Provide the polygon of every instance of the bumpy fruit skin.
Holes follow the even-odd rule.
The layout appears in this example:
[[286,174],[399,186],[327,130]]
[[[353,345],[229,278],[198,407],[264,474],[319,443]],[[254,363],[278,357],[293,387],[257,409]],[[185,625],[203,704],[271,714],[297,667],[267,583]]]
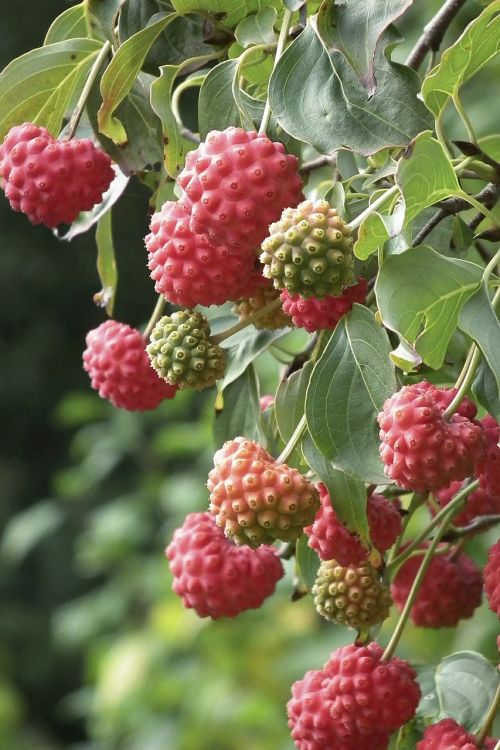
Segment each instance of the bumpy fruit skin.
[[[500,514],[500,492],[493,495],[488,493],[483,487],[480,486],[467,496],[465,507],[459,514],[454,517],[453,524],[459,527],[466,526],[481,516],[492,514]],[[446,489],[441,490],[435,494],[442,508],[445,507],[465,485],[460,482],[452,482],[450,486]]]
[[364,303],[366,298],[367,288],[367,281],[360,276],[356,285],[348,287],[338,296],[327,296],[323,299],[312,297],[305,299],[298,294],[292,295],[285,289],[280,293],[284,312],[290,316],[295,326],[303,328],[309,332],[313,332],[323,329],[334,329],[343,315],[349,312],[355,302]]
[[295,745],[301,750],[386,750],[388,743],[388,734],[377,731],[361,734],[352,728],[334,724],[330,714],[331,703],[326,696],[325,687],[328,683],[328,677],[323,670],[314,670],[306,673],[303,679],[295,682],[292,686],[292,697],[287,704],[288,722]]
[[381,443],[380,452],[386,474],[404,489],[422,492],[429,490],[435,491],[447,487],[452,480],[461,481],[473,473],[474,465],[483,455],[483,440],[481,426],[455,412],[447,422],[443,417],[443,409],[425,381],[404,387],[387,400],[378,416]]
[[139,331],[125,324],[112,320],[107,320],[97,328],[90,331],[86,337],[87,347],[83,354],[83,367],[90,375],[92,387],[99,392],[100,396],[108,400],[117,407],[133,411],[153,410],[165,399],[172,399],[175,395],[177,388],[164,382],[152,369],[145,350],[143,338]]
[[153,367],[161,377],[171,384],[183,389],[201,390],[211,386],[223,376],[225,368],[225,355],[222,349],[210,340],[210,330],[208,322],[201,313],[188,311],[173,312],[171,316],[163,316],[153,329],[147,351]]
[[207,484],[210,494],[210,512],[216,516],[217,525],[224,529],[225,534],[239,545],[246,544],[254,548],[262,544],[269,544],[275,540],[290,541],[299,537],[305,525],[311,522],[320,503],[317,491],[298,471],[284,464],[277,465],[271,455],[259,445],[242,437],[238,437],[225,443],[214,455],[214,468],[210,471]]
[[[308,542],[309,546],[317,551],[320,558],[324,561],[334,559],[341,565],[357,565],[366,560],[368,556],[368,551],[359,541],[356,536],[348,531],[337,516],[332,506],[331,500],[325,485],[319,483],[317,487],[320,496],[321,506],[317,513],[313,524],[303,529],[309,538]],[[371,540],[378,551],[382,554],[391,547],[401,532],[402,526],[401,517],[396,506],[381,495],[374,493],[367,500],[367,514]]]
[[479,478],[481,488],[485,489],[489,494],[500,499],[500,448],[498,445],[500,438],[500,426],[492,416],[486,415],[481,421],[485,445],[485,452],[484,456],[478,463],[476,467],[476,474]]
[[[233,307],[233,312],[238,315],[241,321],[246,319],[267,305],[279,298],[279,291],[272,286],[266,283],[256,289],[251,297],[238,300]],[[280,306],[254,322],[254,326],[258,329],[267,329],[274,330],[292,326],[292,321],[290,317],[284,313],[283,308]]]
[[183,191],[181,201],[191,216],[190,226],[193,232],[205,235],[209,241],[215,244],[223,244],[237,252],[258,246],[266,236],[269,224],[277,220],[285,207],[297,205],[303,197],[301,190],[302,183],[297,170],[297,157],[285,153],[284,146],[278,142],[273,142],[264,134],[247,132],[240,128],[230,127],[223,131],[211,131],[197,149],[188,153],[185,165],[177,180]]
[[97,147],[88,139],[75,139],[68,141],[57,141],[46,129],[29,123],[11,128],[0,148],[0,183],[13,209],[24,213],[33,224],[42,224],[51,228],[63,223],[71,224],[81,211],[86,211],[101,202],[103,193],[107,190],[115,175],[108,155]]
[[216,526],[213,516],[206,512],[188,514],[182,526],[174,532],[173,539],[165,550],[174,578],[173,589],[182,599],[185,606],[194,609],[200,617],[210,617],[215,620],[221,617],[234,617],[246,610],[260,607],[266,598],[273,594],[277,583],[285,573],[275,548],[262,546],[255,550],[245,547],[237,547],[226,539],[222,530]]
[[320,615],[339,624],[360,630],[384,621],[388,616],[392,601],[388,588],[383,584],[377,571],[367,562],[358,566],[341,566],[334,560],[321,562],[312,592],[316,609]]
[[[458,388],[440,388],[426,381],[422,381],[417,385],[431,397],[441,411],[446,410],[458,392]],[[477,416],[477,406],[468,397],[464,397],[461,401],[455,413],[472,421]]]
[[[446,718],[435,724],[428,726],[424,732],[423,739],[417,743],[416,750],[479,750],[479,746],[475,737],[468,732],[452,718]],[[482,746],[488,750],[495,748],[496,740],[488,738],[487,738]]]
[[420,689],[416,680],[416,673],[407,661],[394,657],[386,660],[382,660],[383,650],[377,643],[372,643],[367,646],[350,645],[337,649],[323,668],[328,678],[323,687],[326,697],[330,702],[330,715],[337,730],[351,731],[355,734],[368,735],[374,732],[392,733],[414,716],[420,697]]
[[290,295],[300,294],[304,298],[322,298],[341,295],[342,289],[354,283],[354,262],[351,231],[326,200],[303,201],[297,208],[285,208],[280,219],[269,227],[269,235],[262,244],[261,262],[264,266],[264,276],[273,280],[275,288],[286,289]]
[[488,556],[488,560],[483,570],[484,580],[484,587],[488,602],[491,609],[500,619],[500,539],[489,549]]
[[155,282],[155,290],[172,303],[188,308],[198,305],[206,306],[223,304],[228,301],[237,299],[248,289],[249,281],[254,280],[250,287],[258,289],[259,283],[263,283],[265,279],[255,273],[255,252],[251,250],[235,255],[224,245],[214,246],[209,244],[204,236],[190,231],[189,226],[190,215],[180,202],[166,201],[159,212],[153,215],[150,225],[150,232],[144,239],[149,255],[148,266],[151,272],[151,277]]
[[[418,626],[431,628],[454,627],[460,620],[470,618],[481,603],[482,595],[482,577],[481,572],[470,558],[462,553],[438,554],[446,545],[438,545],[437,554],[434,555],[420,588],[410,614],[412,622]],[[424,557],[420,554],[408,559],[400,568],[391,586],[392,597],[398,609],[402,610],[407,600],[409,592]],[[420,548],[425,549],[429,543],[423,543]]]

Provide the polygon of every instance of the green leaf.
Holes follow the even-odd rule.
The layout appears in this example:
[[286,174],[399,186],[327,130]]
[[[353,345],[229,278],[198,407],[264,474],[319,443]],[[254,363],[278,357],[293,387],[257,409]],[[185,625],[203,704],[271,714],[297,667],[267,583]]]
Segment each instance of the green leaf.
[[306,587],[309,593],[311,591],[316,579],[320,564],[320,560],[316,552],[308,546],[308,537],[304,534],[298,539],[295,556],[300,576]]
[[436,667],[432,665],[417,666],[417,679],[421,689],[421,698],[415,716],[426,724],[433,723],[439,719],[440,707],[437,695],[435,678],[436,674]]
[[118,277],[116,264],[112,230],[112,211],[108,210],[99,220],[97,224],[96,234],[97,256],[97,268],[102,287],[102,291],[96,296],[100,305],[106,307],[107,314],[111,317],[113,313],[114,304]]
[[318,450],[308,435],[303,442],[302,447],[305,460],[311,469],[326,486],[335,512],[351,533],[357,534],[365,545],[369,546],[369,530],[367,518],[367,492],[363,482],[335,468],[332,463]]
[[426,364],[437,370],[442,366],[449,341],[457,326],[459,313],[462,306],[478,289],[481,281],[483,269],[470,262],[444,257],[425,245],[413,250],[387,258],[380,270],[375,286],[377,303],[384,325],[399,334],[419,353]]
[[266,8],[273,7],[280,9],[281,4],[280,0],[241,0],[228,2],[228,0],[172,0],[172,5],[179,13],[184,14],[192,12],[200,13],[206,16],[214,16],[217,20],[217,24],[226,29],[234,29],[242,19],[252,14],[257,13]]
[[106,39],[113,43],[116,42],[114,30],[118,19],[118,15],[120,8],[123,4],[125,0],[84,0],[89,25],[95,31],[99,32],[103,39]]
[[397,736],[395,750],[415,750],[418,742],[422,737],[421,733],[417,729],[415,720],[412,720],[401,727]]
[[376,90],[375,58],[384,31],[412,4],[413,0],[387,0],[382,3],[378,0],[365,0],[358,3],[333,2],[323,4],[318,20],[318,32],[328,48],[340,51],[348,61],[355,74],[371,96]]
[[37,503],[32,507],[14,516],[9,520],[2,537],[0,547],[0,552],[8,561],[18,563],[38,544],[46,537],[57,530],[64,521],[64,517],[60,507],[52,499]]
[[491,414],[500,423],[500,393],[498,386],[497,379],[486,362],[482,360],[478,369],[477,375],[472,387],[473,394],[490,415]]
[[160,68],[160,77],[156,78],[151,85],[151,106],[162,122],[164,158],[165,170],[174,179],[183,165],[185,156],[184,143],[176,120],[171,107],[172,94],[175,80],[181,68],[177,65],[165,65]]
[[276,8],[272,7],[263,8],[259,13],[248,16],[240,21],[234,32],[237,42],[244,48],[254,44],[271,44],[276,41],[276,37],[274,27],[278,14]]
[[441,662],[436,671],[436,688],[441,707],[441,718],[452,717],[468,731],[475,734],[480,729],[495,695],[500,679],[497,669],[481,654],[470,651],[461,651],[446,658]]
[[274,406],[276,419],[278,427],[281,437],[286,444],[289,441],[302,417],[304,412],[306,390],[308,385],[314,363],[308,362],[298,371],[293,373],[287,378],[281,381],[275,396],[275,402]]
[[173,13],[164,17],[127,39],[118,49],[101,80],[100,88],[103,101],[98,114],[99,130],[117,144],[122,145],[127,143],[127,132],[118,118],[112,116],[116,109],[130,91],[138,75],[144,60],[153,43],[161,32],[176,18],[177,14]]
[[250,364],[241,375],[227,386],[219,395],[218,400],[222,396],[223,409],[215,411],[214,434],[216,447],[220,447],[224,442],[237,436],[243,436],[260,443],[263,443],[263,433],[261,423],[261,411],[259,401],[259,383],[254,367]]
[[210,130],[223,130],[231,125],[240,126],[241,124],[239,109],[233,95],[233,82],[238,66],[238,59],[234,60],[227,60],[213,67],[205,78],[200,90],[198,105],[198,116],[200,136],[203,140]]
[[44,42],[44,46],[74,38],[84,38],[90,35],[87,20],[84,4],[83,2],[64,10],[52,23],[47,32]]
[[500,0],[495,0],[478,17],[469,24],[456,42],[450,47],[444,51],[438,65],[431,70],[424,80],[422,86],[422,94],[426,105],[436,117],[440,115],[451,97],[457,94],[461,86],[473,76],[500,52]]
[[377,73],[377,89],[370,98],[346,59],[339,51],[326,49],[311,21],[304,31],[291,43],[280,59],[271,77],[269,92],[272,110],[280,125],[291,135],[310,144],[322,154],[331,154],[343,146],[365,155],[371,154],[386,146],[405,146],[417,133],[429,127],[429,115],[417,97],[418,79],[411,70],[387,61],[383,51],[392,40],[391,32],[386,32],[378,51],[375,66]]
[[32,50],[11,62],[0,74],[0,143],[12,126],[27,121],[47,128],[54,136],[58,135],[63,118],[75,92],[83,86],[87,74],[101,47],[100,43],[90,39],[71,39]]
[[[222,348],[227,349],[227,365],[225,375],[222,384],[224,388],[241,375],[248,365],[252,362],[270,346],[270,344],[287,334],[287,330],[262,330],[258,331],[247,328],[228,339],[221,344]],[[214,334],[216,330],[211,323],[211,329]]]
[[387,484],[378,452],[379,442],[376,417],[384,402],[396,389],[394,367],[389,358],[391,347],[386,332],[375,321],[373,314],[366,308],[355,304],[350,313],[342,318],[334,331],[312,373],[306,397],[306,413],[309,432],[320,452],[330,459],[334,467],[365,481]]
[[500,392],[500,324],[497,313],[493,307],[487,287],[483,283],[480,288],[463,306],[460,313],[458,326],[477,343],[496,381],[497,392]]
[[403,228],[406,210],[404,200],[400,199],[396,204],[393,213],[384,215],[376,211],[369,214],[359,227],[358,234],[354,247],[354,253],[359,259],[364,260],[374,253],[378,248],[383,246],[390,238],[395,237],[400,233]]

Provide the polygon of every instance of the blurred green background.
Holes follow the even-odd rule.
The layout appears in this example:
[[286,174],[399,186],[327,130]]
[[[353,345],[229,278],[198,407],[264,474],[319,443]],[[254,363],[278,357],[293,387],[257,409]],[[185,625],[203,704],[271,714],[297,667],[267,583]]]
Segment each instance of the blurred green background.
[[[0,256],[1,363],[0,548],[0,750],[258,750],[291,750],[284,708],[292,681],[322,664],[335,646],[352,641],[352,633],[330,626],[315,615],[310,598],[291,604],[292,562],[276,595],[258,612],[247,612],[236,619],[211,623],[185,610],[170,590],[171,580],[163,555],[164,547],[188,511],[206,509],[205,481],[214,448],[211,436],[214,394],[181,394],[152,415],[137,415],[116,411],[91,391],[80,361],[86,332],[104,319],[104,313],[91,303],[98,289],[93,234],[62,244],[45,228],[32,227],[24,217],[12,212],[2,195],[0,202],[1,249]],[[137,326],[144,324],[154,303],[154,293],[146,271],[143,238],[147,228],[147,193],[133,180],[113,216],[120,278],[116,318]],[[400,652],[427,664],[458,648],[475,648],[495,660],[496,617],[484,608],[455,631],[424,632],[408,627]],[[0,5],[0,68],[19,54],[41,44],[48,25],[70,2],[20,0]],[[407,40],[398,54],[401,59],[438,2],[425,2],[412,11],[403,25]],[[470,88],[471,115],[480,132],[488,132],[493,109],[477,88]],[[266,358],[260,366],[264,392],[276,384],[277,364]],[[483,564],[486,544],[497,538],[493,532],[472,545],[472,554]],[[461,20],[478,9],[472,2]]]

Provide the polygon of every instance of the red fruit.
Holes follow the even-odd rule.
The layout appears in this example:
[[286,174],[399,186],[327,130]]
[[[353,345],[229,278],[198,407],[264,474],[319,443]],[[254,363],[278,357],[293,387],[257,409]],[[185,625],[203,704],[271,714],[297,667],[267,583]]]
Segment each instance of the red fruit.
[[213,246],[209,244],[203,235],[192,233],[189,228],[190,213],[178,202],[166,201],[159,212],[153,215],[150,226],[151,232],[144,238],[149,254],[148,266],[155,284],[155,291],[162,294],[171,302],[187,308],[192,308],[196,305],[220,305],[230,300],[238,299],[250,284],[251,288],[257,288],[264,281],[259,268],[256,272],[256,256],[253,249],[233,256],[224,245]]
[[214,457],[214,468],[210,471],[207,484],[210,494],[210,510],[216,517],[217,525],[224,529],[226,536],[233,538],[236,544],[246,544],[255,548],[262,544],[272,543],[276,538],[287,542],[298,538],[306,525],[312,521],[319,505],[318,491],[298,471],[284,464],[277,465],[271,455],[259,445],[242,437],[226,442]]
[[[323,484],[318,484],[321,506],[312,525],[303,529],[309,537],[308,545],[317,551],[320,558],[325,561],[334,559],[341,565],[356,565],[367,559],[368,551],[359,541],[357,537],[349,532],[342,523],[333,509],[330,497],[326,488]],[[382,553],[391,547],[401,531],[402,526],[401,517],[396,506],[384,497],[374,493],[368,498],[367,507],[367,514],[371,540],[378,551]]]
[[[338,731],[363,735],[375,732],[391,733],[414,717],[420,697],[420,689],[416,680],[416,673],[407,662],[396,657],[382,661],[383,650],[378,644],[372,643],[367,646],[350,645],[337,649],[323,668],[329,679],[324,685],[324,692],[330,704],[330,714]],[[365,747],[361,744],[355,747]]]
[[108,155],[97,147],[88,139],[75,139],[68,141],[58,141],[44,128],[28,123],[10,129],[0,149],[0,181],[12,208],[25,214],[33,224],[43,224],[48,227],[56,227],[59,223],[71,224],[81,211],[86,211],[101,202],[103,193],[107,190],[115,175]]
[[484,568],[483,574],[484,578],[484,588],[490,608],[500,619],[500,538],[495,544],[490,547],[488,554],[488,560]]
[[338,296],[327,296],[323,299],[312,297],[306,299],[297,294],[291,296],[286,289],[280,293],[284,312],[291,317],[295,326],[305,328],[309,333],[322,329],[333,329],[343,315],[349,312],[355,302],[363,303],[366,299],[367,283],[365,279],[360,277],[357,284],[347,288]]
[[210,242],[224,244],[236,251],[257,247],[267,235],[269,224],[278,220],[284,208],[296,206],[304,198],[301,191],[302,182],[297,172],[297,157],[285,153],[282,143],[270,141],[266,135],[229,126],[225,131],[211,131],[197,149],[188,153],[184,168],[178,177],[178,183],[184,191],[181,200],[186,209],[191,212],[191,229],[196,233],[205,235]]
[[[424,390],[431,396],[438,407],[443,411],[449,406],[458,392],[457,388],[440,388],[426,381],[423,381],[418,384],[420,388]],[[477,407],[468,397],[464,397],[461,401],[455,413],[472,420],[477,416]]]
[[255,550],[245,547],[237,547],[225,538],[223,531],[216,526],[213,516],[206,512],[188,514],[182,526],[174,532],[173,539],[165,551],[174,577],[173,589],[182,599],[185,606],[194,609],[200,617],[210,617],[214,619],[237,616],[242,611],[260,607],[266,598],[274,592],[276,584],[284,574],[284,569],[275,549],[267,546],[262,546]]
[[485,446],[485,452],[484,456],[478,463],[476,467],[476,474],[479,479],[481,488],[485,489],[488,493],[496,498],[500,498],[500,448],[498,444],[500,437],[500,427],[494,418],[488,415],[481,420],[481,424],[483,431]]
[[275,399],[274,395],[268,394],[267,394],[260,397],[260,401],[259,402],[262,413],[263,412],[269,408],[274,404]]
[[[465,507],[453,520],[454,525],[461,527],[469,524],[480,516],[500,513],[500,492],[494,495],[490,495],[481,485],[467,496]],[[452,482],[449,487],[436,493],[440,505],[444,508],[464,486],[462,482]]]
[[139,331],[125,324],[112,320],[107,320],[97,328],[90,331],[86,338],[87,347],[83,354],[83,367],[90,375],[92,387],[98,391],[101,397],[110,401],[117,407],[133,411],[154,410],[162,400],[174,398],[177,388],[168,384],[156,374],[150,365],[150,361],[145,350],[145,342]]
[[404,387],[387,400],[378,416],[381,443],[380,453],[385,466],[385,473],[402,488],[419,492],[442,489],[455,480],[460,481],[471,475],[475,464],[483,454],[483,443],[481,427],[467,418],[456,413],[448,420],[443,419],[443,394],[436,395],[425,381],[421,383]]
[[[468,732],[452,718],[446,718],[435,724],[428,726],[424,732],[423,739],[417,743],[416,750],[479,750],[479,746],[475,737]],[[485,739],[483,746],[486,750],[494,750],[496,742],[493,738]]]
[[[412,622],[417,626],[434,628],[453,627],[462,619],[470,618],[477,607],[481,604],[482,592],[482,577],[481,572],[472,560],[463,553],[439,554],[440,550],[446,549],[446,544],[440,544],[432,560],[419,590],[410,614]],[[422,562],[423,553],[410,558],[401,566],[391,586],[391,593],[398,609],[402,610],[407,600],[409,592]],[[423,543],[420,548],[424,549],[428,547],[428,543]]]

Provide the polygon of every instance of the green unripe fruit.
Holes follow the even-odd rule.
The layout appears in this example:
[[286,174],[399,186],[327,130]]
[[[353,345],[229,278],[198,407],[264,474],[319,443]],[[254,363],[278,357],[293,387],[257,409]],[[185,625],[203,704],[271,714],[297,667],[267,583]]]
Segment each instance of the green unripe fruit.
[[288,208],[284,210],[279,221],[271,224],[269,229],[270,235],[262,244],[260,260],[264,265],[263,275],[272,280],[276,289],[286,289],[291,294],[299,294],[305,298],[310,297],[323,298],[328,295],[337,296],[355,280],[351,230],[326,200],[303,201],[297,208]]
[[378,573],[368,562],[357,566],[341,566],[334,560],[329,560],[321,563],[312,591],[317,612],[327,619],[358,630],[370,627],[385,620],[388,616],[392,600],[388,589],[382,582]]
[[[240,321],[245,320],[268,304],[279,298],[280,292],[272,286],[260,286],[254,293],[251,298],[237,300],[233,306],[232,311],[239,316]],[[291,318],[285,314],[281,306],[254,322],[254,326],[258,329],[265,329],[274,330],[293,326]]]
[[200,312],[179,311],[161,318],[153,329],[147,351],[153,367],[162,378],[172,385],[176,385],[181,389],[191,389],[200,390],[213,385],[223,376],[225,368],[225,355],[222,349],[211,341],[209,323]]

